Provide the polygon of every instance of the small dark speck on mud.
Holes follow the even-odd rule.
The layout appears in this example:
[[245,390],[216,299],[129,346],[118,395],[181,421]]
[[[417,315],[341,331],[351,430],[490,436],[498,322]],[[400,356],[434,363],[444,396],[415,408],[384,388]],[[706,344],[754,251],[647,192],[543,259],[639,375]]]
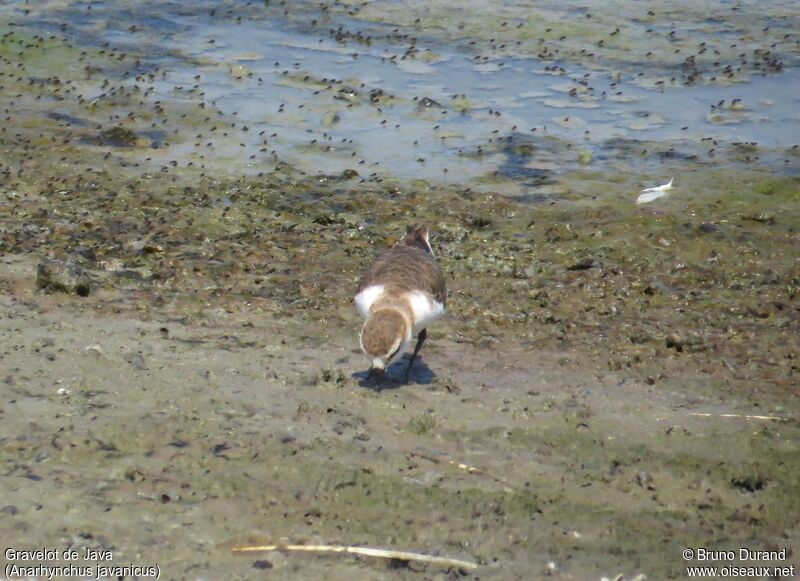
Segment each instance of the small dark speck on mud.
[[719,227],[712,223],[701,223],[697,228],[700,233],[708,234],[709,233],[715,233],[719,231]]
[[755,492],[763,490],[766,486],[766,481],[758,476],[753,475],[749,476],[739,477],[731,479],[731,485],[735,488],[743,492],[755,493]]
[[231,448],[229,444],[225,443],[221,443],[214,446],[213,450],[213,454],[216,456],[222,456],[224,452],[230,449]]
[[392,570],[405,569],[409,569],[409,561],[401,559],[390,559],[387,564],[387,567]]
[[273,567],[273,564],[269,561],[265,559],[260,559],[253,562],[252,567],[256,569],[269,569]]
[[586,270],[590,269],[595,266],[595,260],[590,257],[586,257],[569,266],[567,269],[571,271]]

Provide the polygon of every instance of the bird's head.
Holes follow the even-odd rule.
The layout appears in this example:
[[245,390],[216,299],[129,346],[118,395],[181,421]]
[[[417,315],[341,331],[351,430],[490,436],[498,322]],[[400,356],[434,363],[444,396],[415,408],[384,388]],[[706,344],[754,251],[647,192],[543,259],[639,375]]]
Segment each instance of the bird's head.
[[385,308],[372,312],[361,329],[360,338],[361,349],[372,359],[370,376],[380,380],[388,367],[400,358],[407,349],[412,339],[412,330],[410,322],[407,318],[399,309]]

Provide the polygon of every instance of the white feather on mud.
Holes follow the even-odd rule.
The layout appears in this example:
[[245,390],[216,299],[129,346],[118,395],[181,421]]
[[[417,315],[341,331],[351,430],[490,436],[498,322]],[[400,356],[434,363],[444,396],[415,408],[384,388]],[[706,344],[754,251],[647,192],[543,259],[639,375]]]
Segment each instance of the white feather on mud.
[[673,182],[674,178],[671,178],[668,183],[653,187],[642,189],[636,201],[637,204],[647,203],[666,195],[669,190],[673,189]]

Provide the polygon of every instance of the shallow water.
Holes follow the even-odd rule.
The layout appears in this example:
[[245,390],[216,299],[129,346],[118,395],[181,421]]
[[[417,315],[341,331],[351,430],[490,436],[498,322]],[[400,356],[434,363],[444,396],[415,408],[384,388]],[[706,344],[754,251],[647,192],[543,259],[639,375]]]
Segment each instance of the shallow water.
[[[491,9],[436,2],[428,10],[416,3],[382,2],[368,6],[234,2],[166,3],[141,0],[133,3],[89,2],[6,3],[2,9],[22,25],[63,34],[76,43],[145,52],[138,74],[159,69],[149,85],[160,100],[200,100],[233,120],[226,141],[219,132],[171,147],[169,154],[181,165],[230,168],[231,173],[255,173],[271,169],[279,159],[311,174],[336,174],[352,168],[362,177],[418,178],[453,184],[480,184],[488,178],[517,180],[526,196],[555,173],[575,169],[619,171],[632,162],[654,172],[653,183],[670,178],[658,169],[665,160],[758,167],[796,174],[800,111],[797,25],[800,12],[794,3],[743,3],[733,12],[726,2],[715,2],[698,12],[687,1],[671,5],[668,13],[650,14],[636,3],[577,3],[536,8],[512,2],[492,3]],[[720,60],[697,66],[697,79],[689,79],[684,54],[703,62],[707,51]],[[602,33],[621,45],[610,48],[596,38]],[[746,143],[747,155],[737,152]]]

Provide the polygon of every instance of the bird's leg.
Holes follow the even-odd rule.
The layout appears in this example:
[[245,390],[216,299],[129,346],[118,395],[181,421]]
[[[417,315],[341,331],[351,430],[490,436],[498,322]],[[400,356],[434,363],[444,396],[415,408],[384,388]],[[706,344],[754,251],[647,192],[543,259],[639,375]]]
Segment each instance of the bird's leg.
[[418,353],[422,347],[426,339],[427,334],[426,329],[422,329],[419,333],[417,342],[413,353],[409,361],[405,375],[404,382],[408,383],[410,375],[411,368],[416,357]]

